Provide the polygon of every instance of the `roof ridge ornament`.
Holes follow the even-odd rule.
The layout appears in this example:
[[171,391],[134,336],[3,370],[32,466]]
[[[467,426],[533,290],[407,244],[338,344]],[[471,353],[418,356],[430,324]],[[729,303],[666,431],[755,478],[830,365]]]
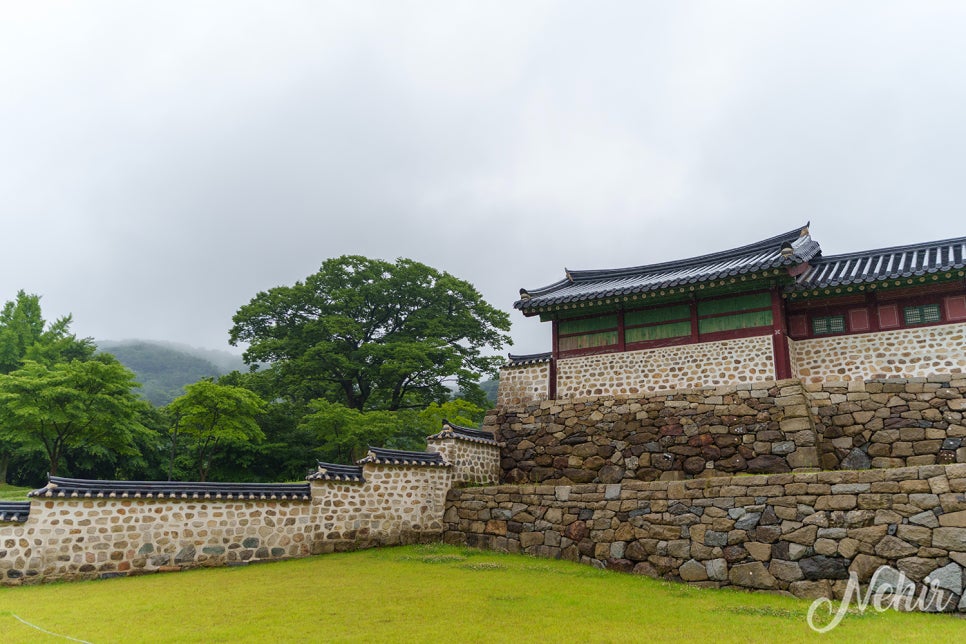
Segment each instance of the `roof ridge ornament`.
[[809,236],[810,234],[809,230],[810,226],[810,222],[809,220],[801,230],[799,236],[802,237]]

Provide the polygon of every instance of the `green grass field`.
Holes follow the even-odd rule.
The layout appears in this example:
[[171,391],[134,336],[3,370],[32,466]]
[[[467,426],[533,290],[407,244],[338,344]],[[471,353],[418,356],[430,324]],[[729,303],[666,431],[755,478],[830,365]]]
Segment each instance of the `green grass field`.
[[669,641],[726,642],[946,642],[966,639],[966,621],[951,616],[868,612],[849,616],[828,635],[815,634],[805,623],[809,602],[766,594],[703,589],[599,570],[578,564],[434,545],[370,550],[235,568],[210,569],[88,582],[0,588],[0,642],[64,642],[70,640],[43,633],[17,620],[15,616],[50,632],[89,642],[638,642]]

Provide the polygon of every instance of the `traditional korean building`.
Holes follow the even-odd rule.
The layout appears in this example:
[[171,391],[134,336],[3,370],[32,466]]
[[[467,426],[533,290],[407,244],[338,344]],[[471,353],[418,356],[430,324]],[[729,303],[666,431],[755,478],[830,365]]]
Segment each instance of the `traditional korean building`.
[[810,383],[966,372],[966,237],[826,257],[806,226],[738,248],[693,258],[629,268],[565,272],[565,279],[538,289],[522,289],[514,308],[552,326],[552,350],[544,354],[513,357],[501,373],[500,404],[513,404],[537,399],[640,394],[662,390],[799,378]]

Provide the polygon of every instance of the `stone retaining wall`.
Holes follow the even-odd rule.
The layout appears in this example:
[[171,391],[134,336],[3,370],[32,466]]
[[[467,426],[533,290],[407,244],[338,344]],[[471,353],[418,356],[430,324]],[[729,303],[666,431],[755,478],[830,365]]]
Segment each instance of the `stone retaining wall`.
[[922,378],[816,383],[806,385],[806,393],[820,443],[822,469],[845,469],[882,468],[966,462],[966,419],[966,375],[941,374]]
[[817,438],[810,418],[804,390],[798,380],[673,391],[642,397],[609,397],[535,402],[521,407],[496,409],[487,416],[483,428],[493,431],[503,443],[501,466],[504,482],[586,483],[590,482],[613,483],[628,479],[647,480],[719,476],[737,472],[775,473],[818,467]]
[[446,542],[569,560],[709,587],[735,586],[748,589],[785,591],[802,598],[842,596],[849,573],[854,571],[865,584],[880,566],[892,566],[920,585],[927,575],[939,582],[940,602],[963,611],[963,568],[966,564],[966,463],[856,472],[817,472],[649,482],[626,480],[616,484],[550,485],[514,485],[450,490],[446,515]]

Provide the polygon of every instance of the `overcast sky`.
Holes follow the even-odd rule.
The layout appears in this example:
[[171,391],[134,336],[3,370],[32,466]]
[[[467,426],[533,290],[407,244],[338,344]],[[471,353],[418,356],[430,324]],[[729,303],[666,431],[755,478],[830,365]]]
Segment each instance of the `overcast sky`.
[[[354,253],[391,260],[408,256],[472,282],[490,303],[509,311],[520,287],[538,288],[563,277],[563,269],[611,268],[677,259],[748,243],[812,221],[812,233],[828,254],[966,235],[966,2],[775,2],[553,2],[171,1],[0,2],[0,303],[21,289],[40,294],[47,319],[73,312],[76,333],[101,339],[150,338],[226,350],[232,314],[259,291],[305,278],[328,257]],[[514,354],[550,350],[549,327],[513,311]]]

